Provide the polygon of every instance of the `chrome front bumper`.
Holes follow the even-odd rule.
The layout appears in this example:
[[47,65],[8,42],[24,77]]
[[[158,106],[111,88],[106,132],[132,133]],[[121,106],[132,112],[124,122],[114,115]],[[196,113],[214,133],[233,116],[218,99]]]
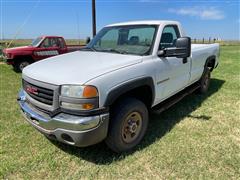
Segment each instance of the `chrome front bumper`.
[[44,113],[37,109],[32,106],[26,100],[26,94],[22,89],[19,94],[18,102],[22,112],[27,121],[34,127],[39,131],[50,138],[58,140],[58,141],[77,146],[86,146],[90,145],[95,144],[103,140],[107,135],[108,126],[109,118],[109,113],[93,116],[87,116],[87,117],[71,115],[69,114],[61,113],[51,118],[48,114]]

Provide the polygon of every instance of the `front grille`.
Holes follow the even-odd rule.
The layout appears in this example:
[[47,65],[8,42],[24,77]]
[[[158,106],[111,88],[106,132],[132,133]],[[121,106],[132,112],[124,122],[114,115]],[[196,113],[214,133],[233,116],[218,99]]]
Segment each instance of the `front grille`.
[[50,89],[45,88],[34,85],[24,80],[23,81],[23,88],[28,95],[34,99],[42,103],[49,105],[53,105],[53,99],[54,91]]

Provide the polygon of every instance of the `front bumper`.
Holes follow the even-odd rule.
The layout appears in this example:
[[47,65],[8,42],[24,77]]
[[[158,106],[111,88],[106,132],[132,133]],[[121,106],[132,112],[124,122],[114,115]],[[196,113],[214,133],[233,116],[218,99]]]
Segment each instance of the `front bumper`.
[[6,61],[6,64],[10,65],[14,65],[14,59],[10,59],[5,56],[2,56],[2,57],[4,61],[5,63]]
[[5,59],[5,62],[9,65],[14,65],[14,60],[12,59]]
[[3,51],[2,52],[2,58],[7,59],[6,53]]
[[34,127],[43,134],[52,139],[54,139],[64,143],[76,146],[82,147],[91,145],[99,142],[106,138],[108,129],[109,117],[109,113],[106,113],[98,115],[85,117],[83,116],[78,116],[61,113],[51,118],[49,115],[33,107],[26,99],[25,93],[21,90],[19,94],[18,102],[22,112],[27,121]]

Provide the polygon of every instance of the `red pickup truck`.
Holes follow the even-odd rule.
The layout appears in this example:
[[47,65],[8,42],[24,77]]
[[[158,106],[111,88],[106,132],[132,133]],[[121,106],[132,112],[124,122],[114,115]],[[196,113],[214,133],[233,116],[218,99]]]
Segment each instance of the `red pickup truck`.
[[84,47],[85,46],[79,45],[75,45],[67,46],[65,41],[63,37],[57,36],[43,36],[36,38],[29,46],[25,46],[12,48],[8,48],[3,50],[3,55],[4,59],[6,59],[7,64],[12,65],[15,71],[20,72],[21,72],[23,68],[32,63],[49,57],[53,56],[70,52],[76,51]]

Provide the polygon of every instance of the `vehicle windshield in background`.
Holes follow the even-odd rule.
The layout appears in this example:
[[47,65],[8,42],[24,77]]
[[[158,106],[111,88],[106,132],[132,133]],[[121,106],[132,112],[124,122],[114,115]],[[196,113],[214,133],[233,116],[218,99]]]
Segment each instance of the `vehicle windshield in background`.
[[154,41],[156,30],[157,32],[157,26],[153,25],[129,25],[125,26],[116,26],[103,28],[95,37],[89,44],[87,47],[89,49],[100,52],[110,52],[124,54],[146,55],[149,55],[152,49]]
[[41,39],[43,38],[39,37],[35,39],[34,39],[30,45],[31,46],[35,47],[39,45],[38,44],[43,40]]

